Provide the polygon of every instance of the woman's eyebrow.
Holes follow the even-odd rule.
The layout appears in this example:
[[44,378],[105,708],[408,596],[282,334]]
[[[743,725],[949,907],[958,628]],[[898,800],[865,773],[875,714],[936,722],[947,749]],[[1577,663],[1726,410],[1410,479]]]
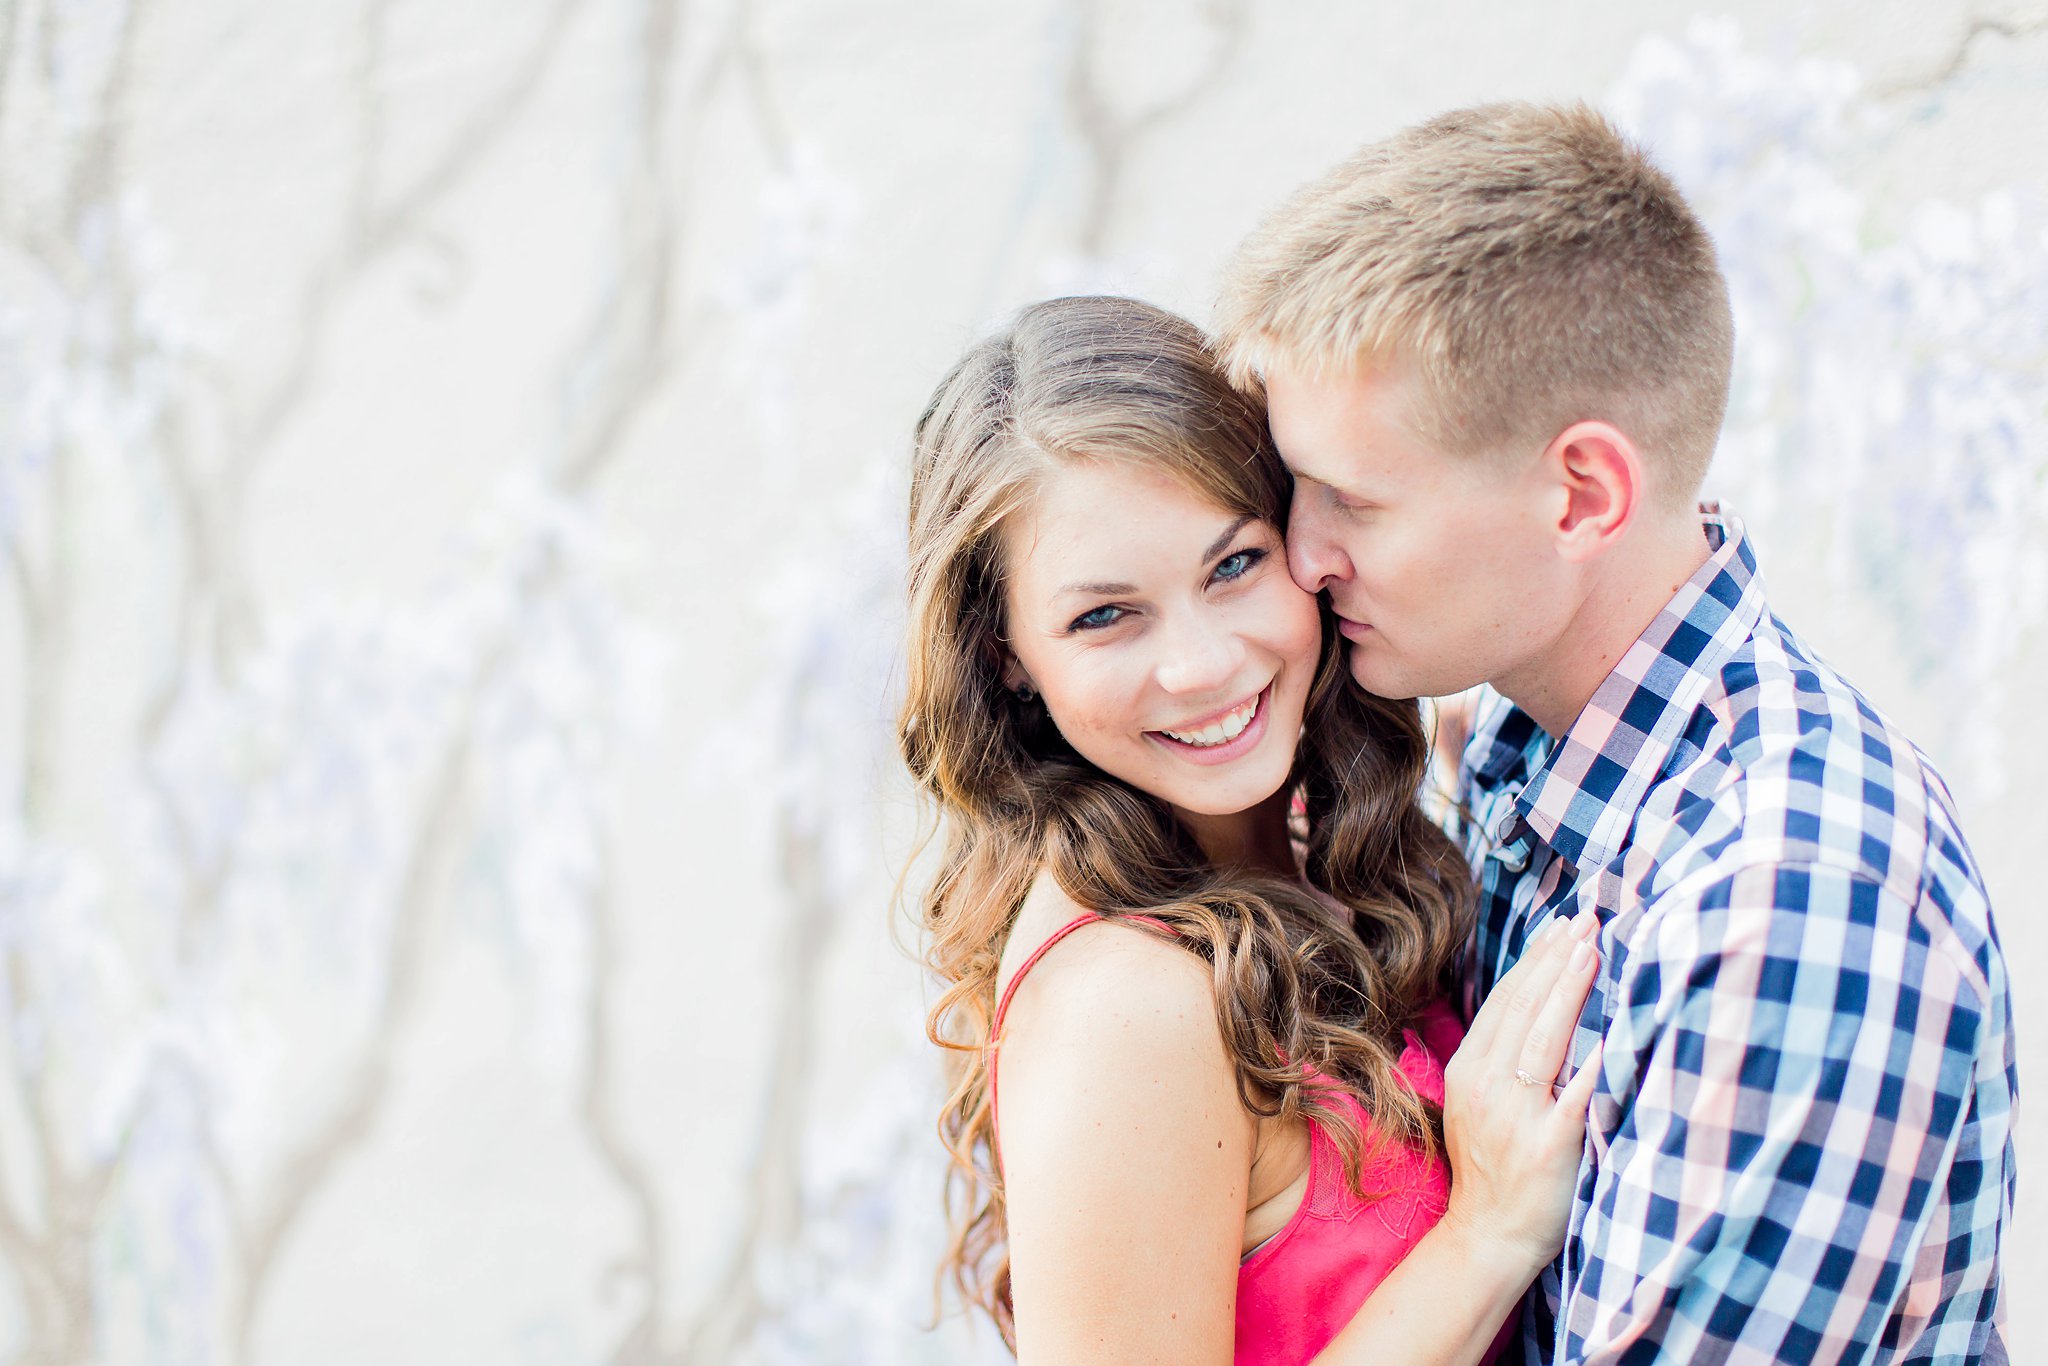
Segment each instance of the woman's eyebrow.
[[1201,560],[1205,562],[1221,554],[1222,552],[1246,525],[1255,519],[1252,514],[1244,514],[1232,523],[1203,553]]
[[1126,583],[1109,583],[1095,582],[1064,585],[1058,590],[1056,596],[1075,594],[1082,594],[1098,596],[1117,596],[1137,593],[1137,586]]
[[[1116,596],[1133,594],[1139,591],[1135,585],[1127,583],[1090,582],[1063,585],[1055,595],[1080,594],[1103,596]],[[1221,554],[1244,527],[1257,518],[1252,514],[1245,514],[1236,520],[1204,550],[1199,559],[1205,562]]]

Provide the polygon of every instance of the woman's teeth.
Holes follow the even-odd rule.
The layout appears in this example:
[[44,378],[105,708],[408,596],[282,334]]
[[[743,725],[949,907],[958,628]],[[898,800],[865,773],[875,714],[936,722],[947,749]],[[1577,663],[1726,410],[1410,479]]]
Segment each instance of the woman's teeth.
[[1235,738],[1249,725],[1257,710],[1258,698],[1256,695],[1238,709],[1199,731],[1185,732],[1166,730],[1162,732],[1180,742],[1199,747],[1213,747]]

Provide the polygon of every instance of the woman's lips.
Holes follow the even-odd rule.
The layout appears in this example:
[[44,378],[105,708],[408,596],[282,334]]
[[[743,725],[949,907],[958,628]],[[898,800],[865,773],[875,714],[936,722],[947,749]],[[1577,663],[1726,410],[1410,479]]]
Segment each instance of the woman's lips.
[[1180,741],[1161,731],[1146,731],[1147,737],[1181,758],[1196,764],[1207,765],[1226,763],[1248,752],[1256,746],[1266,730],[1267,716],[1273,684],[1269,683],[1257,696],[1256,709],[1251,719],[1237,736],[1213,746],[1199,746]]

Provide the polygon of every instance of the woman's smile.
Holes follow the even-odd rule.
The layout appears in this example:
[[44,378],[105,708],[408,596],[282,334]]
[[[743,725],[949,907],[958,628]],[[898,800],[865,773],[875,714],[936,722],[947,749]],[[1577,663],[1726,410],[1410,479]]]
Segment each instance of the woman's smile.
[[1146,731],[1147,737],[1177,756],[1193,763],[1207,765],[1226,763],[1254,749],[1266,733],[1266,721],[1271,682],[1258,693],[1231,707],[1201,720],[1171,728]]

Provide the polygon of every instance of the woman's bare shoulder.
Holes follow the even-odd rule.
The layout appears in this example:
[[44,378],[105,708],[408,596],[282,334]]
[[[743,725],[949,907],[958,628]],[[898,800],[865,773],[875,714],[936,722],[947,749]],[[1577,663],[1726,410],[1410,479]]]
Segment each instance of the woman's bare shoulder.
[[[1000,1032],[1006,1154],[1053,1135],[1029,1136],[1042,1122],[1065,1124],[1076,1118],[1077,1084],[1086,1084],[1094,1120],[1132,1132],[1185,1122],[1193,1115],[1243,1112],[1235,1099],[1235,1075],[1217,1023],[1212,984],[1206,964],[1191,952],[1141,926],[1107,920],[1083,925],[1062,938],[1017,981]],[[1005,968],[1014,974],[1047,937],[1085,912],[1055,886],[1037,887],[1017,923],[1017,938],[1031,936]]]
[[[1195,955],[1137,926],[1106,921],[1084,925],[1061,940],[1020,980],[1001,1034],[1001,1159],[1019,1336],[1051,1360],[1228,1360],[1237,1260],[1241,1253],[1255,1127],[1236,1095],[1234,1072],[1224,1050],[1204,965]],[[1038,891],[1017,922],[1019,962],[1084,910],[1054,889]]]
[[[1209,969],[1198,957],[1144,926],[1105,918],[1070,931],[1038,959],[1018,986],[1006,1017],[1006,1035],[1012,1022],[1037,1015],[1052,1004],[1063,1013],[1078,1011],[1091,1018],[1104,1009],[1121,1014],[1120,1008],[1199,1005],[1213,1014]],[[1006,990],[1034,954],[1067,925],[1091,913],[1064,891],[1049,872],[1040,872],[1021,907],[1004,950],[997,987]]]

